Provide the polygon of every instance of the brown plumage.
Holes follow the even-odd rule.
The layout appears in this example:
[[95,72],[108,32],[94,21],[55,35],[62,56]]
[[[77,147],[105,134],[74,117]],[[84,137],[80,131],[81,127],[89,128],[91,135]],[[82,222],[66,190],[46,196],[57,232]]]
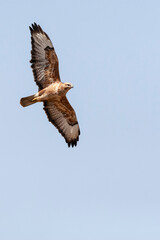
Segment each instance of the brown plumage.
[[74,109],[72,107],[66,97],[66,93],[73,87],[71,83],[62,83],[60,79],[59,70],[59,66],[58,59],[51,41],[46,33],[42,29],[40,26],[35,23],[30,27],[31,35],[31,41],[32,45],[31,56],[31,66],[33,70],[34,79],[39,88],[39,92],[29,97],[21,98],[20,103],[23,107],[25,107],[38,102],[44,102],[44,109],[47,115],[48,119],[58,130],[65,139],[69,146],[76,146],[79,139],[80,131],[79,126]]

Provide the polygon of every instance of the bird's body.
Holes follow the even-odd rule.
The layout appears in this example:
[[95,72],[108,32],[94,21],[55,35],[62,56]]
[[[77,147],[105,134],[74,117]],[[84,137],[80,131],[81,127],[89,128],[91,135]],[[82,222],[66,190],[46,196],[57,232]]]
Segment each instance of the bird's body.
[[34,77],[36,82],[39,87],[39,91],[35,94],[25,98],[21,98],[20,102],[23,107],[31,105],[38,102],[44,102],[44,109],[48,117],[48,120],[53,123],[65,139],[68,144],[68,146],[72,145],[72,147],[77,145],[77,141],[79,140],[80,131],[76,116],[74,110],[66,98],[66,93],[74,86],[70,83],[62,83],[60,80],[58,65],[58,59],[52,44],[47,34],[43,31],[39,25],[35,24],[30,28],[31,32],[32,46],[32,52],[31,50],[32,57],[31,61],[33,70]]
[[74,87],[69,83],[55,82],[45,88],[41,90],[37,93],[28,97],[22,98],[21,98],[20,102],[23,107],[25,107],[33,104],[37,102],[52,101],[57,102],[55,101],[60,101],[62,97],[65,97],[67,92],[68,92],[69,88],[70,88]]

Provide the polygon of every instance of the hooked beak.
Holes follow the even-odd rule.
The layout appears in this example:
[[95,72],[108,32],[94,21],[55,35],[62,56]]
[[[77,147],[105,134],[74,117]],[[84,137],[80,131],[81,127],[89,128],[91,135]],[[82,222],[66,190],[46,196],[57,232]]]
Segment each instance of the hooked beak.
[[71,84],[71,88],[74,88],[73,84],[72,86]]

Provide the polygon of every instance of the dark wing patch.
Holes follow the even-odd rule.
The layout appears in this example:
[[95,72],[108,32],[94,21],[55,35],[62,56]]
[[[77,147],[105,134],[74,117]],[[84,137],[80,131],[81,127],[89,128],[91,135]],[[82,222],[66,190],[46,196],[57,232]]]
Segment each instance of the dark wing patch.
[[35,81],[39,87],[39,91],[40,90],[48,86],[56,81],[60,81],[59,70],[59,66],[58,59],[51,41],[48,36],[42,29],[40,26],[35,23],[30,27],[31,35],[31,42],[32,46],[31,55],[31,60],[30,62],[32,63],[31,68],[32,66]]
[[80,131],[79,126],[74,109],[71,106],[66,97],[62,97],[53,102],[44,102],[44,109],[47,115],[48,119],[58,130],[65,139],[68,144],[69,148],[71,146],[73,147],[77,145],[77,141],[79,140]]

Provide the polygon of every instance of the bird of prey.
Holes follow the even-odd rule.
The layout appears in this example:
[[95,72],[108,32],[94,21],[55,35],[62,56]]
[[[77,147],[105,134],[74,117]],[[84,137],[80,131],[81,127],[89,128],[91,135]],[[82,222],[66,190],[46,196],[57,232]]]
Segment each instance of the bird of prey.
[[50,39],[47,34],[43,31],[41,27],[35,23],[30,27],[31,37],[31,43],[32,47],[31,54],[31,66],[33,71],[34,79],[39,88],[38,93],[27,97],[21,98],[20,103],[24,107],[25,107],[38,102],[43,102],[44,106],[44,110],[47,116],[49,121],[54,125],[65,139],[68,147],[72,146],[73,147],[77,145],[77,141],[79,140],[80,130],[76,115],[74,110],[67,99],[66,94],[73,86],[71,83],[62,83],[60,79],[59,70],[59,65],[57,56],[54,48]]

